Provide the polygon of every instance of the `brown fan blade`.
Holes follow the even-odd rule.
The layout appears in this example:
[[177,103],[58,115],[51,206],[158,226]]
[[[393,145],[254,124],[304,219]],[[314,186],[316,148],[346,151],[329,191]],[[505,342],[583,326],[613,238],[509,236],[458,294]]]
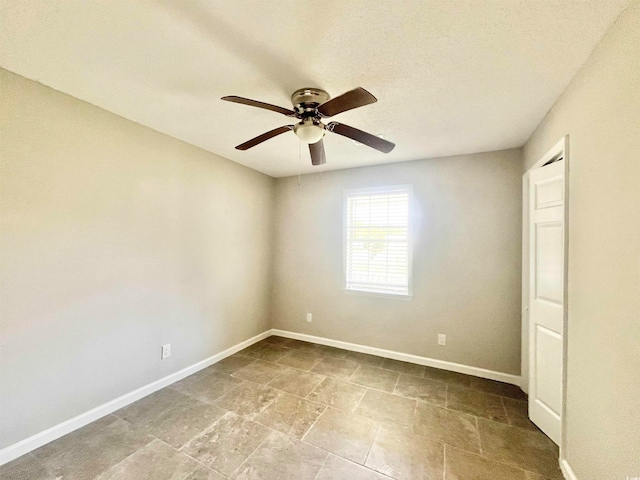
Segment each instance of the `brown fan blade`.
[[296,116],[296,113],[292,110],[266,103],[258,101],[236,96],[225,96],[220,99],[227,101],[251,106],[265,109],[273,111],[289,116]]
[[263,142],[276,136],[289,131],[293,129],[293,125],[286,125],[267,132],[252,139],[246,142],[235,147],[236,149],[241,150],[246,150],[255,146]]
[[350,126],[336,122],[330,122],[326,128],[327,130],[352,139],[358,142],[378,150],[384,153],[389,153],[395,148],[395,144],[386,140]]
[[318,112],[325,117],[330,117],[343,112],[377,102],[377,99],[365,89],[359,87],[353,90],[347,92],[339,96],[329,100],[318,107]]
[[311,157],[311,161],[313,165],[322,165],[326,163],[326,159],[325,152],[322,138],[317,143],[309,144],[309,148]]

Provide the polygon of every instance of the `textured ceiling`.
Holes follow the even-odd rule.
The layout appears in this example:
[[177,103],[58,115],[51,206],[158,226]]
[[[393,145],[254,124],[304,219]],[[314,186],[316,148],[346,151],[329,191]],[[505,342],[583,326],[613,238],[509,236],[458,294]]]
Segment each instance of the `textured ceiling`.
[[[275,177],[316,171],[509,148],[522,145],[629,0],[556,0],[322,1],[180,1],[84,0],[48,1],[0,0],[0,66],[167,134]],[[295,89],[310,86],[321,87],[334,96],[360,85],[376,95],[379,102],[335,117],[339,121],[393,140],[398,146],[388,156],[331,133],[324,138],[328,161],[324,167],[311,167],[306,144],[299,159],[299,141],[291,132],[242,153],[233,147],[265,131],[290,123],[290,119],[275,113],[221,101],[223,95],[238,95],[290,107],[290,95]]]

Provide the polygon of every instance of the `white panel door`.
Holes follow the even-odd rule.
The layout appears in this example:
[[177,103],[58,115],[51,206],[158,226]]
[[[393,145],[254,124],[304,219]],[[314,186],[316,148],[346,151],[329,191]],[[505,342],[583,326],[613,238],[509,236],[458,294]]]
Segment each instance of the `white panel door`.
[[564,238],[565,234],[564,215],[565,194],[564,189],[564,160],[553,163],[531,171],[529,179],[529,309],[529,344],[530,366],[529,389],[529,415],[531,420],[558,445],[561,437],[563,345],[564,319]]

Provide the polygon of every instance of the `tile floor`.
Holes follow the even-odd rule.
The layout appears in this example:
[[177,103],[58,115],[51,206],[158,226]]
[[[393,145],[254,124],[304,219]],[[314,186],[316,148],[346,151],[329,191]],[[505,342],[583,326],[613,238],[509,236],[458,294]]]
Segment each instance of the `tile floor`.
[[506,384],[378,357],[277,337],[270,337],[230,357],[10,463],[0,468],[2,480],[88,479],[211,480],[229,479],[256,480],[427,480],[561,480],[557,447],[527,419],[526,397],[519,388]]

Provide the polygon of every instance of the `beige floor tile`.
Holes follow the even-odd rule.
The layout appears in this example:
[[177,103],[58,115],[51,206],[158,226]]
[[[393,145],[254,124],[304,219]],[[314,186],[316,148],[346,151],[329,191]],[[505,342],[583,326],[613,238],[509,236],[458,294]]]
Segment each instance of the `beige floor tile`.
[[444,448],[443,444],[418,435],[414,435],[405,429],[383,426],[379,431],[366,461],[365,466],[398,480],[439,480],[443,477]]
[[328,455],[327,453],[315,447],[278,432],[273,432],[271,435],[231,478],[235,480],[314,480]]
[[115,415],[129,422],[137,425],[144,426],[163,413],[188,400],[188,396],[170,388],[164,388],[149,395],[131,404],[116,411]]
[[318,345],[312,343],[294,339],[291,339],[286,345],[287,348],[295,349],[299,350],[308,351],[316,351],[318,346]]
[[207,466],[224,475],[230,475],[254,452],[271,433],[269,429],[229,412],[225,415],[208,430],[201,435],[195,438],[180,450]]
[[0,467],[0,478],[4,480],[56,480],[54,475],[47,471],[40,461],[32,454],[27,454]]
[[502,401],[502,397],[489,393],[451,385],[448,389],[447,394],[447,408],[469,414],[503,423],[508,423],[506,411]]
[[256,348],[249,351],[244,351],[246,355],[268,361],[275,362],[283,358],[286,354],[290,352],[290,349],[281,346],[264,343]]
[[364,387],[345,382],[334,378],[326,378],[306,397],[310,400],[335,408],[352,413],[357,406],[366,391]]
[[384,361],[383,357],[362,353],[349,351],[346,358],[348,360],[353,361],[359,364],[364,365],[376,367],[380,367]]
[[290,342],[290,339],[284,337],[276,336],[270,336],[266,338],[265,337],[264,342],[269,343],[275,345],[285,346],[286,344]]
[[[2,480],[63,480],[148,478],[186,480],[220,480],[227,478],[278,480],[364,480],[442,478],[446,466],[446,480],[470,479],[561,480],[557,447],[527,419],[526,396],[515,386],[457,373],[280,337],[270,337],[175,384],[80,429],[0,468]],[[504,424],[469,415],[465,411],[497,419]],[[195,455],[200,464],[186,455]]]
[[318,386],[324,377],[316,374],[290,369],[279,376],[268,384],[269,386],[301,397],[305,397]]
[[378,473],[370,469],[357,464],[332,454],[330,454],[319,473],[316,480],[388,480],[389,478]]
[[97,438],[101,430],[122,420],[113,414],[101,418],[87,425],[41,447],[31,452],[39,459],[49,458],[82,442],[86,439]]
[[200,434],[223,416],[227,412],[213,405],[189,397],[188,400],[171,409],[166,411],[147,424],[145,428],[148,433],[162,440],[168,444],[176,448],[180,448],[193,438]]
[[484,456],[497,461],[507,463],[553,479],[562,479],[558,464],[558,448],[552,441],[541,432],[536,432],[506,425],[481,418],[478,420],[482,450]]
[[259,349],[263,347],[266,343],[267,342],[261,341],[253,344],[236,353],[236,355],[238,354],[248,356],[248,353]]
[[156,480],[182,480],[199,466],[198,462],[159,440],[155,440],[150,443],[108,470],[99,476],[97,480],[137,480],[145,478]]
[[363,415],[372,419],[378,422],[407,427],[412,427],[416,405],[416,400],[405,398],[390,394],[373,390],[368,390],[365,394],[358,407],[356,408],[355,413]]
[[93,479],[155,439],[139,430],[140,429],[125,421],[115,417],[110,417],[114,420],[102,428],[93,430],[77,431],[52,443],[58,444],[49,448],[43,447],[33,452],[41,461],[46,470],[58,477],[62,477],[66,480],[83,480]]
[[455,372],[425,366],[424,374],[424,378],[444,382],[452,385],[456,385],[466,387],[470,387],[470,382],[471,376]]
[[537,474],[532,472],[527,471],[526,470],[525,475],[526,480],[553,480],[548,477]]
[[302,350],[294,349],[276,363],[307,371],[308,371],[321,361],[324,357],[320,354],[312,350]]
[[326,356],[335,358],[346,359],[349,354],[349,351],[330,346],[320,345],[316,346],[316,351]]
[[366,417],[333,409],[327,409],[304,437],[304,441],[345,458],[361,464],[365,461],[368,452],[374,440],[378,428],[378,424]]
[[462,413],[441,408],[424,403],[417,405],[413,431],[414,433],[431,438],[431,439],[468,450],[476,453],[480,453],[480,444],[478,431],[475,417]]
[[516,467],[496,462],[475,454],[450,446],[446,446],[445,459],[445,478],[448,480],[527,480],[525,471]]
[[503,396],[502,400],[505,407],[508,419],[510,425],[534,431],[538,431],[538,428],[528,419],[528,402],[512,399]]
[[236,353],[212,365],[203,371],[211,372],[212,371],[224,374],[231,374],[240,369],[250,364],[255,361],[255,358],[251,357],[238,353]]
[[225,477],[210,469],[200,464],[193,472],[187,476],[184,480],[223,480],[227,477]]
[[201,377],[196,377],[190,376],[172,385],[168,388],[179,392],[205,402],[212,403],[225,394],[231,391],[241,385],[243,381],[232,377],[228,375],[213,372],[209,374]]
[[527,400],[527,396],[520,387],[514,385],[488,379],[472,376],[470,379],[470,387],[475,390],[478,390],[502,396],[525,401]]
[[404,396],[427,402],[435,405],[444,407],[446,403],[447,384],[431,380],[403,374],[401,374],[395,388],[393,393]]
[[330,357],[326,357],[311,369],[312,372],[323,375],[337,378],[343,380],[348,380],[358,367],[357,363],[347,360]]
[[379,368],[360,365],[349,380],[352,383],[389,392],[393,392],[400,373]]
[[219,399],[214,405],[233,412],[239,415],[252,419],[264,410],[281,395],[281,392],[267,386],[254,383],[247,382],[236,389],[228,393]]
[[280,346],[284,346],[282,345],[278,345],[271,342],[266,339],[264,339],[257,342],[251,346],[247,348],[247,350],[252,351],[273,345]]
[[306,400],[288,394],[284,394],[278,398],[253,420],[254,421],[268,427],[296,438],[301,439],[326,408],[325,406],[317,403]]
[[392,359],[386,358],[383,361],[381,368],[394,371],[396,372],[419,377],[423,377],[425,368],[424,366]]
[[255,383],[266,384],[277,377],[288,368],[271,362],[255,359],[254,362],[238,370],[231,375],[234,377],[243,380],[247,380]]

